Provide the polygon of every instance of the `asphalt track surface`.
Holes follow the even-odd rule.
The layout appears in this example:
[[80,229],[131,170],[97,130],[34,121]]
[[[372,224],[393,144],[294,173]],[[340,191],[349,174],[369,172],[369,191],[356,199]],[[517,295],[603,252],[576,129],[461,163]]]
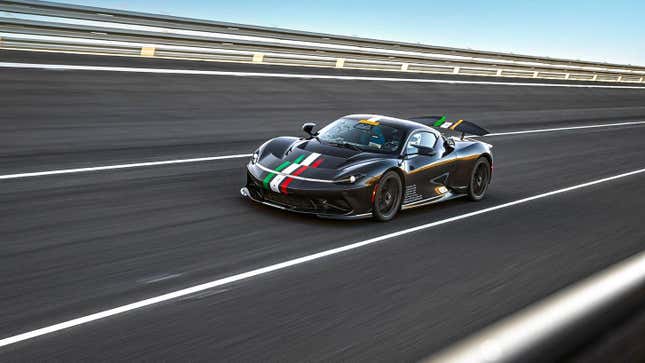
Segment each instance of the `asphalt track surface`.
[[[0,361],[112,361],[117,360],[272,361],[414,361],[572,283],[644,249],[645,174],[638,174],[412,233],[360,248],[0,348]],[[390,223],[331,221],[295,215],[248,203],[238,196],[244,158],[175,165],[25,178],[0,181],[0,339],[13,335],[242,272],[573,185],[645,168],[645,125],[488,137],[496,154],[494,178],[485,200],[477,203],[460,200],[405,212]],[[272,79],[100,72],[0,69],[0,169],[2,174],[244,153],[249,153],[264,140],[279,135],[297,135],[302,121],[326,121],[351,112],[408,116],[443,113],[475,121],[495,132],[645,120],[645,90],[585,89],[401,83],[362,81]],[[0,61],[266,71],[303,72],[303,68],[295,68],[0,51]],[[307,68],[306,73],[327,74],[335,70]],[[346,74],[371,74],[376,72],[342,71]]]

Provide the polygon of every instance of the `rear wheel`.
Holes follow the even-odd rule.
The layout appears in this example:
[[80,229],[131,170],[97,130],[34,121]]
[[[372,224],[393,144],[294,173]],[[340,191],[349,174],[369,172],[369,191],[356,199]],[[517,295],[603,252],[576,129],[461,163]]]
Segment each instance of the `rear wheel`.
[[490,180],[491,175],[491,171],[490,162],[484,157],[480,157],[476,162],[471,173],[470,183],[469,184],[468,195],[470,199],[474,201],[478,201],[482,199],[488,187]]
[[400,208],[402,197],[402,184],[401,179],[397,173],[392,171],[388,171],[382,176],[377,185],[373,202],[373,215],[376,220],[383,221],[389,221],[396,215]]

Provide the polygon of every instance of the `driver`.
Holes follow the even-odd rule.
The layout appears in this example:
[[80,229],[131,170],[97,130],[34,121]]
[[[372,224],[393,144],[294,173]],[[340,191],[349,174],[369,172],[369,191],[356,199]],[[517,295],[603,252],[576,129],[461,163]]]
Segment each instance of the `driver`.
[[378,126],[373,126],[370,131],[370,136],[369,145],[378,147],[380,149],[383,145],[385,142],[385,138],[382,129]]

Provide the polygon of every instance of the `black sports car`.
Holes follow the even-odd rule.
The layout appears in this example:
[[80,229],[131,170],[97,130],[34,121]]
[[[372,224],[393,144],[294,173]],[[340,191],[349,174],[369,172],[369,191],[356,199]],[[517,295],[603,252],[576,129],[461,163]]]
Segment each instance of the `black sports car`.
[[[246,186],[241,189],[241,195],[263,204],[295,212],[314,214],[320,217],[348,219],[370,217],[383,221],[391,220],[400,209],[408,209],[464,196],[477,201],[483,197],[491,180],[493,160],[490,145],[471,138],[464,138],[465,134],[483,136],[487,131],[467,121],[448,122],[445,117],[423,117],[407,120],[375,115],[347,115],[314,132],[314,123],[305,123],[302,128],[308,137],[277,137],[266,142],[255,151],[246,167]],[[461,132],[461,137],[449,136],[438,131]]]

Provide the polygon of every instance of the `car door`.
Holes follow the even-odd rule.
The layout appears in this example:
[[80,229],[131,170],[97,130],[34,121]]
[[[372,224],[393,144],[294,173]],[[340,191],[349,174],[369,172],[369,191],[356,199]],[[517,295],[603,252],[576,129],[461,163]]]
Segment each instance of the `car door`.
[[[455,158],[454,153],[447,153],[444,144],[443,138],[431,132],[425,131],[417,131],[409,137],[404,150],[404,161],[402,166],[406,173],[406,183],[403,203],[405,204],[417,202],[439,196],[446,193],[445,183],[449,175],[455,167]],[[423,150],[416,146],[432,149],[433,154],[423,153]]]

